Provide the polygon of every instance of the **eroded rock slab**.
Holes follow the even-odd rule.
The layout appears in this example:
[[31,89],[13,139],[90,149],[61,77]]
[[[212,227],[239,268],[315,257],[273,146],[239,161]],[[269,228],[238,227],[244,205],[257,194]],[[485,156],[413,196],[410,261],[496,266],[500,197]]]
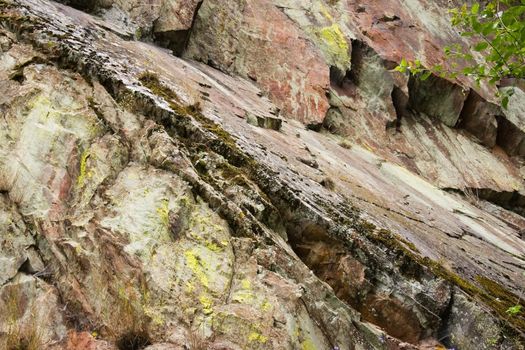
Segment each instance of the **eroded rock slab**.
[[[328,108],[325,92],[329,85],[329,68],[324,62],[322,55],[295,24],[274,5],[265,0],[250,2],[240,1],[205,1],[198,13],[188,47],[184,53],[185,57],[193,58],[225,71],[233,72],[256,81],[271,97],[287,116],[303,121],[305,123],[321,123]],[[239,28],[251,28],[246,31],[239,31]],[[345,44],[348,52],[348,44],[343,40]]]

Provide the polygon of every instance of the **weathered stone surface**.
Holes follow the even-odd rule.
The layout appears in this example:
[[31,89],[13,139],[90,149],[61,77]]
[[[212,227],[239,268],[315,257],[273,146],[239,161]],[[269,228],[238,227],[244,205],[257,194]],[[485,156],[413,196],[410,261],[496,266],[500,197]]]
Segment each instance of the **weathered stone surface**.
[[122,33],[139,39],[145,37],[152,36],[169,47],[179,52],[184,46],[187,37],[187,33],[191,27],[195,13],[202,0],[155,0],[146,2],[133,0],[91,0],[87,1],[81,0],[62,0],[61,2],[72,5],[77,8],[95,13],[103,18]]
[[493,104],[484,100],[473,90],[471,90],[466,100],[460,117],[461,121],[459,127],[464,129],[470,132],[479,139],[482,144],[490,148],[495,147],[497,139],[498,126],[496,117],[502,113],[500,108]]
[[424,80],[416,76],[410,76],[408,87],[409,93],[409,104],[411,108],[426,115],[440,119],[446,125],[450,127],[456,126],[460,116],[463,106],[468,94],[463,88],[437,76],[431,75],[428,79]]
[[31,348],[35,349],[52,348],[59,341],[65,338],[66,332],[65,320],[60,311],[59,297],[56,289],[38,278],[20,272],[10,282],[3,284],[0,288],[0,347],[6,349]]
[[[198,14],[196,28],[190,39],[190,46],[185,55],[206,62],[214,62],[220,69],[236,72],[254,79],[267,91],[277,104],[284,105],[287,117],[305,121],[303,113],[291,113],[307,100],[308,95],[298,99],[278,92],[282,90],[268,81],[267,74],[286,74],[291,77],[301,73],[312,87],[318,85],[318,80],[313,80],[311,74],[303,74],[304,67],[331,66],[335,77],[342,78],[351,67],[350,61],[352,48],[351,40],[360,39],[387,62],[400,62],[402,57],[413,60],[417,58],[426,66],[441,64],[448,68],[448,63],[443,54],[443,47],[453,42],[464,43],[449,23],[447,11],[449,4],[444,1],[421,2],[400,0],[394,1],[377,1],[366,6],[347,0],[335,1],[261,0],[249,4],[243,1],[209,3]],[[308,52],[316,52],[323,58],[314,66],[310,55],[291,47],[282,47],[284,33],[308,39],[313,45]],[[249,18],[255,13],[265,16],[271,12],[272,20],[263,26],[272,24],[279,29],[280,36],[266,34],[260,23],[253,23]],[[244,46],[253,46],[254,38],[261,38],[265,42],[272,43],[272,48],[253,53]],[[307,109],[320,121],[324,116],[325,109]],[[481,95],[490,99],[493,91],[483,86]],[[250,36],[238,31],[239,26],[250,27]],[[263,62],[280,62],[280,65],[260,67]],[[460,77],[460,82],[465,85],[473,83]],[[279,10],[287,16],[279,16]],[[231,52],[235,52],[235,58],[231,57]],[[224,46],[232,49],[223,50]],[[258,64],[253,64],[255,57]]]
[[256,116],[249,113],[247,113],[246,118],[247,122],[252,125],[261,127],[262,128],[272,129],[277,131],[280,130],[282,123],[282,119],[277,117],[267,117],[269,116],[264,117]]
[[[406,81],[390,75],[383,58],[369,51],[356,64],[355,76],[345,74],[337,92],[339,115],[355,121],[353,128],[341,123],[340,127],[362,137],[362,145],[344,146],[339,137],[309,130],[294,120],[283,123],[279,132],[249,125],[244,119],[250,114],[273,119],[276,108],[252,83],[195,62],[179,59],[152,45],[124,40],[108,29],[108,24],[65,6],[42,0],[16,0],[16,6],[1,3],[5,19],[19,36],[6,33],[0,73],[4,77],[1,89],[3,118],[0,177],[11,217],[31,223],[36,249],[60,300],[51,304],[43,328],[60,330],[45,336],[59,349],[75,347],[177,349],[198,345],[212,349],[361,349],[430,348],[479,335],[478,328],[458,327],[457,314],[482,315],[484,324],[496,325],[499,343],[518,344],[524,337],[508,329],[522,330],[523,315],[508,319],[505,309],[520,302],[518,296],[524,283],[525,247],[517,215],[493,204],[441,191],[435,184],[461,184],[466,170],[455,176],[431,172],[446,163],[459,168],[460,154],[472,155],[472,165],[484,159],[472,181],[482,180],[493,188],[523,188],[518,168],[507,157],[492,153],[461,132],[418,114],[392,116],[401,104],[388,98],[394,91],[407,94]],[[420,158],[403,166],[382,142],[403,136],[399,144]],[[14,264],[11,270],[46,287],[40,275]],[[397,24],[396,16],[385,12],[380,23]],[[256,15],[249,13],[248,28],[255,28]],[[489,164],[503,164],[506,170],[489,170]],[[374,125],[361,133],[355,125]],[[383,79],[379,87],[365,78]],[[6,249],[8,257],[24,256]],[[480,339],[491,338],[489,329]],[[44,60],[26,60],[40,55]]]
[[[447,126],[456,126],[463,112],[466,120],[460,125],[477,137],[485,146],[492,147],[496,142],[497,125],[493,111],[481,113],[487,116],[481,124],[478,118],[467,118],[473,112],[463,108],[468,95],[469,86],[474,87],[481,98],[480,104],[490,106],[494,100],[494,90],[485,86],[479,88],[463,76],[454,81],[433,77],[423,82],[412,78],[410,84],[390,75],[388,71],[403,57],[410,59],[418,58],[425,65],[443,64],[446,69],[448,63],[443,56],[443,47],[453,42],[464,43],[450,25],[446,11],[448,4],[439,1],[425,2],[416,1],[378,2],[363,7],[346,1],[329,2],[319,1],[262,1],[247,5],[243,2],[224,2],[214,5],[210,1],[201,12],[185,56],[207,62],[225,71],[238,73],[255,80],[283,110],[285,117],[298,119],[308,124],[320,125],[320,120],[329,129],[381,154],[384,149],[389,149],[382,156],[406,165],[439,186],[450,188],[489,188],[506,191],[516,189],[521,180],[506,164],[510,161],[499,155],[492,156],[487,152],[478,158],[467,151],[467,166],[462,150],[471,148],[470,142],[458,135],[453,136],[454,147],[440,139],[449,137],[448,133],[432,127],[430,138],[425,136],[424,151],[408,150],[406,146],[420,140],[400,135],[391,138],[392,130],[384,129],[401,125],[400,119],[405,114],[408,97],[412,108],[443,121]],[[250,20],[253,13],[272,13],[274,6],[288,17],[271,16],[280,33],[295,33],[313,44],[307,52],[319,54],[316,72],[324,64],[330,68],[332,82],[329,100],[330,108],[324,107],[317,111],[309,110],[307,120],[297,113],[289,113],[310,104],[304,101],[304,94],[282,94],[280,77],[278,85],[268,81],[268,77],[273,75],[303,76],[308,87],[316,85],[311,76],[303,71],[305,67],[312,67],[310,56],[300,52],[289,53],[293,48],[288,45],[283,48],[280,40],[272,36],[264,36],[264,43],[273,42],[271,48],[255,52],[250,51],[252,47],[258,47],[253,38],[263,36],[264,28]],[[507,137],[500,137],[500,145],[512,156],[522,143],[521,133],[515,134],[512,123],[507,127],[502,124],[501,131]],[[486,169],[503,168],[504,175],[487,174]],[[453,175],[435,173],[435,168],[452,169]],[[250,36],[235,29],[242,26],[250,27]],[[456,154],[459,161],[448,162],[445,157]],[[408,135],[420,133],[408,126]],[[357,84],[360,69],[365,77]],[[293,62],[284,64],[282,60],[293,57]],[[336,54],[329,48],[344,48]],[[492,166],[484,166],[489,158]],[[279,62],[268,66],[267,62]],[[394,153],[398,159],[391,158]]]
[[[498,325],[494,319],[488,318],[480,308],[471,304],[462,294],[453,296],[455,300],[451,307],[449,320],[444,330],[445,334],[453,334],[449,340],[454,347],[460,349],[468,349],[472,348],[483,349],[518,349],[523,347],[523,345],[501,336]],[[465,333],[470,335],[464,338]]]
[[510,155],[516,155],[525,156],[525,93],[520,87],[510,88],[502,88],[503,91],[512,89],[512,94],[509,99],[508,108],[503,110],[504,118],[500,119],[501,128],[498,135],[499,143]]
[[[212,1],[204,2],[198,13],[188,47],[184,54],[185,57],[197,59],[225,71],[233,72],[254,80],[264,89],[288,117],[303,121],[305,124],[322,122],[328,107],[328,103],[325,92],[329,85],[329,69],[320,53],[301,30],[297,28],[291,20],[276,7],[266,0],[257,0],[249,3],[243,0],[227,1]],[[238,31],[239,27],[251,28],[248,31]],[[348,51],[348,44],[341,38],[344,42]],[[329,36],[333,32],[327,31]],[[336,35],[341,35],[339,30]]]
[[[24,169],[20,164],[38,166],[43,158],[53,159],[55,172],[65,174],[67,186],[45,187],[46,181],[36,178],[38,186],[28,186],[34,178],[19,176],[16,187],[6,180],[6,189],[24,216],[37,223],[38,249],[77,328],[90,332],[94,331],[120,348],[170,339],[171,347],[188,345],[190,334],[201,334],[210,348],[230,347],[271,349],[296,344],[319,348],[329,348],[332,341],[340,342],[343,349],[351,345],[342,338],[354,333],[360,342],[359,333],[349,321],[354,315],[342,302],[329,298],[317,307],[310,295],[330,293],[328,287],[312,277],[305,266],[292,264],[296,259],[278,235],[268,232],[280,244],[273,248],[256,246],[258,238],[248,231],[251,237],[233,239],[229,225],[216,214],[218,194],[204,196],[215,207],[213,211],[179,176],[198,182],[193,185],[203,187],[190,162],[181,151],[181,145],[154,122],[121,109],[97,82],[89,85],[79,76],[46,64],[36,64],[25,67],[23,83],[16,88],[36,92],[25,100],[15,96],[5,102],[11,133],[6,135],[5,163]],[[77,333],[70,333],[67,339],[64,333],[51,339],[63,346],[104,348],[106,344]],[[343,317],[329,339],[318,326],[321,319],[337,311]],[[22,141],[33,146],[49,144],[55,139],[56,147],[42,147],[28,154],[22,163],[11,150]],[[47,127],[41,137],[25,138],[17,131],[30,124],[34,131],[47,126],[46,122],[64,126]],[[229,92],[213,88],[209,96],[228,94],[209,102],[218,107],[221,99],[231,105]],[[274,275],[268,267],[287,265],[289,271]],[[16,195],[23,186],[27,195],[41,200],[30,201]],[[47,89],[35,74],[35,69],[46,74]],[[240,91],[252,94],[262,109],[265,103],[256,96],[257,89]],[[64,191],[69,195],[41,196],[42,187],[50,193]],[[219,157],[218,169],[230,165]],[[2,167],[2,175],[8,177],[11,167]],[[214,79],[206,76],[204,85],[214,84]],[[311,279],[284,277],[289,274],[305,276]],[[240,89],[250,86],[240,81],[235,85]],[[76,122],[80,112],[86,124]],[[182,331],[186,334],[181,343],[177,335]],[[194,70],[195,77],[203,76],[200,70]],[[274,318],[283,324],[276,329]],[[71,137],[75,147],[65,143]],[[43,105],[32,101],[50,100]],[[306,296],[302,288],[313,291]],[[297,294],[290,299],[289,289]],[[260,201],[260,195],[254,194],[254,198]],[[274,263],[274,256],[282,260]]]
[[87,332],[80,332],[70,331],[68,334],[68,338],[66,348],[69,350],[116,350],[117,348],[109,343],[103,340],[98,340],[91,334]]
[[2,285],[16,276],[19,270],[23,267],[29,273],[33,273],[43,270],[42,262],[34,250],[35,242],[15,205],[5,196],[1,194],[0,199],[0,229],[2,233],[0,248],[0,285]]
[[[481,138],[485,137],[494,142],[496,137],[493,125],[494,115],[489,114],[484,125],[477,126],[467,125],[469,131],[448,127],[438,120],[407,109],[407,95],[399,88],[390,86],[393,99],[388,99],[385,93],[382,98],[371,97],[358,85],[348,78],[340,87],[334,88],[331,93],[331,102],[333,106],[327,116],[324,125],[330,131],[344,137],[347,143],[361,145],[389,161],[405,167],[439,187],[461,189],[467,188],[492,189],[496,192],[522,192],[524,188],[523,179],[512,159],[501,151],[488,149],[471,136],[476,134]],[[521,143],[521,138],[501,138],[501,132],[505,130],[505,124],[499,122],[500,147],[513,140]],[[388,80],[382,78],[381,83],[365,82],[367,86],[376,86],[377,91],[384,91]],[[476,118],[476,124],[481,120]],[[516,147],[514,143],[509,148]]]

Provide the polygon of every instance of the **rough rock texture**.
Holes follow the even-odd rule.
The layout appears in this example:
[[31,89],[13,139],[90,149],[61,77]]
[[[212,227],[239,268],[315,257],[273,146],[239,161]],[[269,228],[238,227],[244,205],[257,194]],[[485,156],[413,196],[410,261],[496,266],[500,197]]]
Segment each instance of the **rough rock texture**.
[[180,53],[186,44],[188,37],[188,32],[191,28],[195,14],[203,0],[155,0],[151,1],[127,0],[62,0],[61,2],[99,15],[106,20],[107,28],[127,37],[144,38],[153,38],[175,52]]
[[[10,349],[367,349],[523,349],[525,314],[508,315],[509,306],[523,305],[525,255],[523,206],[524,173],[519,148],[499,141],[505,129],[520,137],[522,99],[513,99],[506,114],[489,108],[485,91],[473,102],[472,91],[457,105],[443,102],[443,110],[457,118],[452,129],[412,96],[423,93],[404,77],[391,72],[394,48],[406,47],[431,55],[452,33],[440,29],[439,3],[414,2],[356,6],[345,1],[205,1],[199,9],[184,57],[199,58],[203,63],[179,58],[152,44],[136,41],[102,18],[47,0],[0,0],[2,27],[0,34],[0,229],[0,347]],[[407,33],[424,24],[427,40],[412,36],[400,43],[393,33]],[[143,7],[145,24],[158,15]],[[107,15],[95,1],[86,10]],[[475,124],[475,114],[483,114],[481,131]],[[286,119],[278,119],[278,106]],[[453,92],[464,88],[451,85]]]
[[[321,53],[294,24],[286,15],[271,3],[265,0],[247,1],[242,0],[228,1],[204,1],[197,16],[188,47],[183,56],[197,59],[222,70],[236,73],[256,81],[263,86],[288,116],[292,116],[306,123],[320,124],[328,108],[328,102],[324,92],[330,84],[329,68],[326,64]],[[338,44],[343,46],[342,51],[348,57],[348,45],[344,38],[337,37],[338,41],[335,45],[338,50]],[[302,57],[299,62],[296,57]]]
[[471,90],[465,102],[460,118],[461,127],[468,131],[472,134],[477,137],[482,144],[490,148],[494,147],[496,145],[498,128],[497,116],[503,113],[500,108],[494,104],[483,100],[474,90]]
[[[450,25],[447,10],[453,4],[443,1],[377,1],[372,4],[347,1],[296,1],[292,0],[224,1],[205,1],[197,16],[184,57],[200,60],[224,71],[236,73],[254,80],[282,110],[283,116],[316,126],[322,122],[331,131],[369,148],[391,161],[409,168],[441,188],[492,188],[496,191],[518,192],[523,195],[522,177],[515,171],[516,165],[508,166],[509,158],[480,150],[473,151],[474,143],[470,134],[465,139],[453,129],[450,133],[447,127],[458,127],[474,135],[490,148],[497,143],[510,157],[519,153],[524,135],[519,128],[520,122],[505,114],[473,108],[470,101],[465,105],[468,96],[476,94],[489,109],[494,100],[494,89],[486,86],[478,87],[466,78],[450,81],[436,77],[421,82],[418,78],[407,79],[391,71],[401,58],[420,59],[423,65],[448,64],[443,55],[443,47],[452,43],[465,44]],[[426,116],[442,121],[426,127],[423,137],[417,127]],[[472,119],[486,120],[479,128]],[[447,169],[437,175],[435,169]],[[468,115],[476,114],[469,122]]]
[[[503,111],[505,118],[501,118],[502,127],[499,136],[502,146],[510,155],[516,155],[525,156],[525,121],[524,117],[525,111],[525,92],[520,87],[513,90],[512,95],[509,100],[509,105],[507,109]],[[510,88],[504,88],[505,90]]]
[[444,79],[431,75],[429,79],[423,80],[416,76],[411,76],[408,83],[409,95],[409,105],[412,109],[438,119],[442,121],[446,126],[453,127],[457,124],[466,99],[467,95],[464,89]]

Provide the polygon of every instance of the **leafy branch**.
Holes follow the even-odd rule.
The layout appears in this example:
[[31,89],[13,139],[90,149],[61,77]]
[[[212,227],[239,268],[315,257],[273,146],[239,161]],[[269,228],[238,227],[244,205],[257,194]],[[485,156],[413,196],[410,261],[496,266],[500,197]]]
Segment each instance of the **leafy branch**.
[[[469,7],[465,4],[459,8],[450,10],[452,26],[458,29],[461,36],[471,38],[472,45],[468,47],[457,44],[445,47],[444,52],[446,58],[452,61],[449,69],[439,65],[428,68],[423,67],[419,60],[412,61],[402,60],[396,70],[417,75],[424,80],[432,74],[444,77],[453,78],[461,75],[473,78],[479,85],[483,80],[494,86],[506,78],[525,79],[525,0],[493,0],[483,5],[476,3]],[[513,89],[507,89],[498,93],[504,108],[506,108]],[[478,57],[474,56],[477,51]]]

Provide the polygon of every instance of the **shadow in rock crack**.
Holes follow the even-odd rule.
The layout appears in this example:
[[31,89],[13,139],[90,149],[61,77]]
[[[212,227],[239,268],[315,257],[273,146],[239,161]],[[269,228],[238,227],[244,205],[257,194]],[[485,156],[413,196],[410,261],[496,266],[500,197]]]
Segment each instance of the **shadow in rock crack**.
[[119,350],[140,350],[145,348],[151,344],[151,342],[148,334],[144,332],[130,332],[121,336],[118,340],[116,344]]
[[[188,44],[195,21],[197,17],[199,11],[202,5],[202,1],[197,3],[192,19],[191,26],[187,29],[169,31],[159,32],[154,32],[153,35],[154,42],[159,45],[167,48],[171,50],[175,56],[182,56]],[[153,23],[153,29],[156,25],[156,22]]]
[[454,193],[458,193],[466,197],[466,200],[472,203],[476,204],[477,201],[481,200],[485,200],[505,209],[513,212],[525,218],[525,196],[521,193],[517,191],[498,191],[488,188],[468,188],[468,187],[461,190],[453,188],[444,188],[445,191]]
[[104,5],[104,2],[99,0],[59,0],[56,2],[59,2],[69,6],[73,7],[82,11],[91,12],[95,11],[100,6]]
[[498,126],[497,133],[496,144],[500,146],[505,152],[511,156],[518,156],[525,157],[525,133],[519,128],[504,117],[498,116],[497,119]]

